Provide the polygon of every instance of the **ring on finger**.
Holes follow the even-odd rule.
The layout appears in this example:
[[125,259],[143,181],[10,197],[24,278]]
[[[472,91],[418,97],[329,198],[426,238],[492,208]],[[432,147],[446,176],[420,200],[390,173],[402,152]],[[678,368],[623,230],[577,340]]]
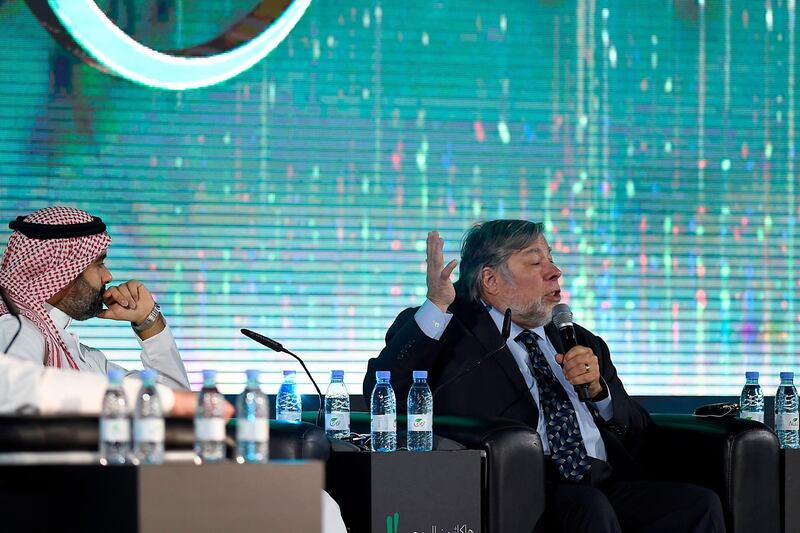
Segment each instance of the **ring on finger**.
[[590,373],[591,369],[590,365],[588,363],[584,365],[585,367],[585,373]]

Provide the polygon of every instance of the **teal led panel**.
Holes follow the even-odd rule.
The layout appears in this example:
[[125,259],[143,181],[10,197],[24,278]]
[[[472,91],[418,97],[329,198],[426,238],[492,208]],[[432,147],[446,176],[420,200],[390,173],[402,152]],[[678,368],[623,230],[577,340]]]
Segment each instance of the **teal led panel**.
[[[518,216],[545,222],[556,262],[564,269],[563,289],[577,321],[606,338],[629,393],[647,395],[737,395],[747,370],[759,370],[767,393],[774,392],[781,369],[798,371],[797,170],[796,2],[727,0],[699,2],[563,1],[314,1],[284,40],[266,58],[227,82],[184,92],[157,90],[98,72],[61,49],[21,0],[0,1],[0,214],[2,221],[52,203],[85,208],[107,221],[114,240],[108,262],[117,280],[139,278],[154,290],[173,328],[195,387],[203,368],[217,368],[224,393],[240,391],[246,367],[261,368],[268,392],[276,393],[280,370],[300,367],[291,359],[265,350],[237,332],[243,326],[271,336],[305,357],[317,378],[326,384],[330,369],[344,369],[351,394],[359,391],[367,359],[380,351],[386,329],[401,309],[424,301],[424,239],[431,228],[444,234],[447,258],[457,257],[460,235],[477,220]],[[102,2],[106,15],[131,37],[158,50],[186,48],[209,40],[255,5],[255,0]],[[76,329],[83,339],[129,367],[137,367],[138,348],[128,325],[91,320]],[[301,376],[304,393],[313,390]]]

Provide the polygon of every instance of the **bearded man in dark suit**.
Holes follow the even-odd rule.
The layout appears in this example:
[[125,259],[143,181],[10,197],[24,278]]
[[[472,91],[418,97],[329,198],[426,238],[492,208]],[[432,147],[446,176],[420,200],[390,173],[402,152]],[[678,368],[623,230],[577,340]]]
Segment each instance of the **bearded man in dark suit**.
[[[403,310],[386,334],[386,346],[377,358],[370,359],[363,390],[368,402],[377,370],[391,370],[399,410],[403,412],[413,370],[428,370],[431,388],[437,391],[434,406],[435,414],[510,418],[537,428],[548,462],[545,522],[546,531],[575,532],[725,532],[720,498],[711,490],[688,484],[647,480],[637,459],[651,421],[647,412],[628,396],[612,362],[606,342],[586,329],[575,324],[578,345],[566,351],[550,318],[554,307],[561,299],[560,280],[562,272],[554,262],[540,223],[518,220],[498,220],[477,224],[465,235],[461,252],[460,280],[454,284],[450,279],[458,261],[444,264],[443,241],[434,230],[427,238],[427,299],[421,307]],[[511,310],[511,333],[507,341],[500,334],[506,310]],[[588,385],[590,401],[580,401],[574,387]]]

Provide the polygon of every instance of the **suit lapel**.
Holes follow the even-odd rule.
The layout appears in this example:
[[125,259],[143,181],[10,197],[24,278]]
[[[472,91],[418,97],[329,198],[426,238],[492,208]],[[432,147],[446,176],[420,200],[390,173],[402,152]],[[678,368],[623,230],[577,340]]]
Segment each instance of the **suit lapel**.
[[450,310],[458,320],[462,327],[472,336],[475,343],[482,348],[478,357],[482,357],[502,345],[504,346],[493,357],[501,367],[515,389],[528,400],[534,408],[534,412],[538,413],[538,408],[528,388],[516,362],[507,345],[503,345],[503,339],[496,325],[488,312],[480,302],[474,302],[458,299],[450,306]]

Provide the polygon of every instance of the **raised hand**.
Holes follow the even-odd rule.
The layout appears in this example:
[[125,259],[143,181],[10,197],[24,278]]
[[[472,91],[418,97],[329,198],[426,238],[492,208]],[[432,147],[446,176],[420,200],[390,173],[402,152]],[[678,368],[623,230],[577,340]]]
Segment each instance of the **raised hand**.
[[430,231],[427,237],[426,266],[427,298],[444,312],[447,312],[448,307],[455,300],[455,288],[450,278],[458,262],[453,259],[444,266],[443,245],[443,240],[439,235],[437,231]]

